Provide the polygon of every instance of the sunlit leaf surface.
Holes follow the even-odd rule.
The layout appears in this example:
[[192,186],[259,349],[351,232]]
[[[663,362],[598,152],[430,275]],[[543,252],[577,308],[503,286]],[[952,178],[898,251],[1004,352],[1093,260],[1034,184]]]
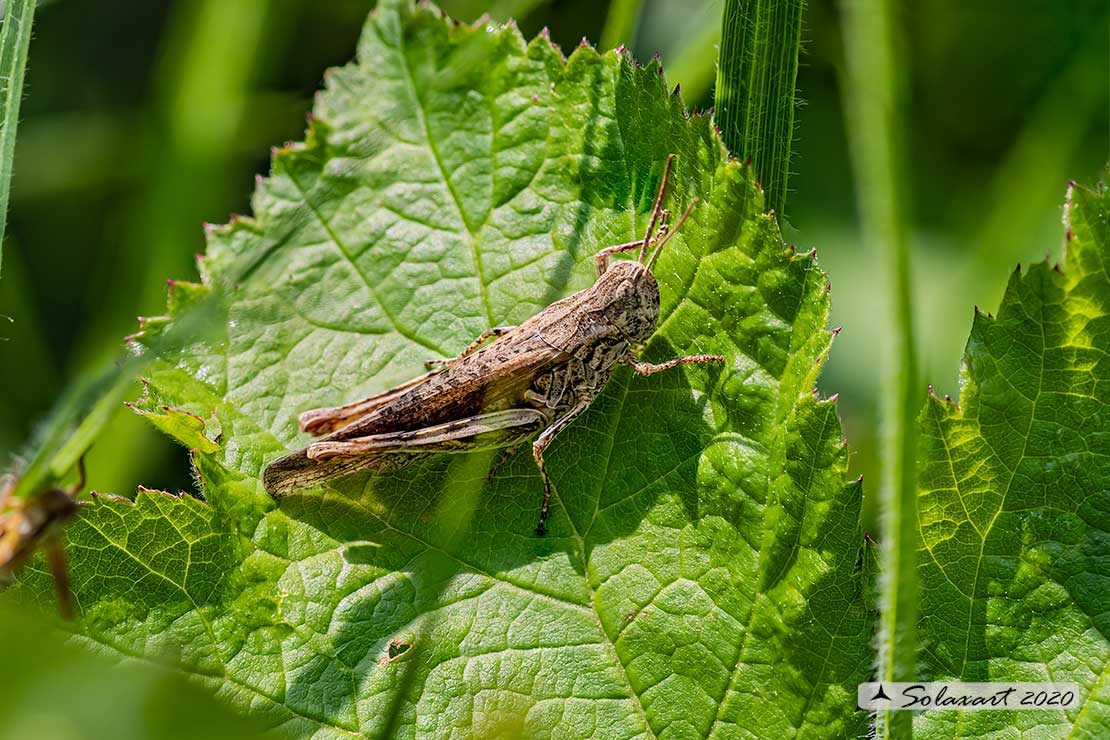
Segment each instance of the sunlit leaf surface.
[[1110,736],[1110,360],[1110,272],[1110,195],[1073,187],[1068,195],[1066,263],[1057,269],[1045,262],[1013,274],[996,318],[978,312],[966,351],[960,405],[932,397],[922,415],[921,522],[921,627],[923,680],[1075,682],[1080,686],[1081,707],[1070,711],[932,712],[916,716],[917,737],[1018,737],[1097,738]]

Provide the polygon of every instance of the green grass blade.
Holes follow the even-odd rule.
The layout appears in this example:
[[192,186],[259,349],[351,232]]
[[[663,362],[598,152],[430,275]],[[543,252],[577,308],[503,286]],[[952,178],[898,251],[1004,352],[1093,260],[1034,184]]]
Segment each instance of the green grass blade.
[[[880,499],[882,511],[882,572],[879,593],[881,615],[878,648],[878,677],[885,681],[913,680],[916,650],[917,601],[915,555],[917,550],[915,461],[917,440],[916,418],[922,403],[913,321],[909,246],[904,227],[900,130],[899,118],[902,95],[890,5],[884,0],[843,0],[848,125],[864,238],[881,256],[891,290],[881,423],[883,435]],[[906,737],[911,733],[909,712],[883,713],[877,719],[877,729],[882,737]]]
[[805,6],[803,0],[786,0],[770,3],[747,0],[727,0],[724,11],[715,100],[715,122],[732,154],[741,158],[751,158],[766,195],[767,207],[782,214],[786,198],[796,105],[795,90],[801,41],[802,18]]
[[644,0],[614,0],[611,4],[602,33],[600,47],[603,50],[614,48],[621,44],[631,47],[634,41]]
[[6,221],[19,112],[36,0],[14,0],[7,4],[0,33],[0,121],[0,274],[2,274],[2,242],[6,227]]

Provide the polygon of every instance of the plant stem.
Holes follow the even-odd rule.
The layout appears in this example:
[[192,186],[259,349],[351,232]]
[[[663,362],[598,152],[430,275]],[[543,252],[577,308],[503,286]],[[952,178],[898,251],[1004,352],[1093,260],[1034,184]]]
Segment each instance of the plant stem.
[[2,274],[2,243],[6,228],[6,221],[20,104],[23,92],[24,74],[27,60],[36,0],[10,0],[6,5],[6,11],[0,31],[0,130],[0,274]]
[[715,104],[715,120],[730,151],[737,157],[751,159],[766,195],[766,207],[781,214],[785,205],[792,142],[794,134],[795,92],[804,5],[803,0],[726,0],[722,26],[722,42],[719,55]]
[[631,48],[634,41],[644,0],[612,0],[601,37],[600,50],[607,50],[622,44]]
[[[910,255],[904,226],[902,145],[898,135],[903,128],[900,119],[903,97],[899,82],[904,78],[892,41],[895,37],[891,4],[884,0],[841,0],[845,46],[848,129],[858,194],[861,224],[865,242],[881,254],[891,302],[881,412],[883,479],[880,486],[882,560],[879,593],[881,611],[877,674],[881,681],[915,681],[917,598],[916,556],[918,548],[916,478],[917,417],[922,403],[913,319]],[[909,737],[912,733],[909,712],[883,712],[878,715],[876,730],[880,737]]]

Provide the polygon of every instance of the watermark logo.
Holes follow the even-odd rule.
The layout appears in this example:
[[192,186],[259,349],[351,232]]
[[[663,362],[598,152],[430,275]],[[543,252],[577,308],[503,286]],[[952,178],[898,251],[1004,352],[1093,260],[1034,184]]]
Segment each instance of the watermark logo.
[[872,682],[857,685],[857,706],[866,710],[964,711],[985,710],[1052,710],[1071,709],[1079,706],[1078,685],[1073,683],[1013,683],[993,682],[971,683],[945,682]]

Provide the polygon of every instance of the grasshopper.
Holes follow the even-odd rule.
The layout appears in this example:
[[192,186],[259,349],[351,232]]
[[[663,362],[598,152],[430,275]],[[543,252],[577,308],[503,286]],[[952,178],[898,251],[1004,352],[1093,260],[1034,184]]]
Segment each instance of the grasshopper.
[[13,474],[0,481],[0,587],[12,582],[17,572],[41,546],[53,575],[60,611],[64,619],[72,619],[75,613],[62,541],[62,526],[76,514],[80,505],[74,498],[83,490],[86,477],[83,459],[78,462],[79,482],[70,490],[53,487],[45,489],[36,495],[17,499],[13,494],[18,479]]
[[[592,403],[620,364],[628,365],[639,374],[648,375],[681,365],[725,361],[721,355],[697,355],[676,358],[659,364],[641,362],[635,353],[655,333],[661,296],[651,269],[666,242],[682,227],[698,201],[693,200],[671,230],[666,227],[670,213],[662,208],[674,155],[667,160],[644,238],[604,248],[595,256],[598,278],[593,286],[555,302],[516,327],[496,327],[485,331],[455,358],[427,362],[433,370],[389,390],[343,406],[306,411],[299,416],[299,429],[321,438],[269,464],[262,475],[266,490],[275,497],[360,470],[392,471],[433,453],[462,452],[504,447],[513,448],[539,433],[531,449],[545,489],[536,534],[543,536],[553,487],[544,462],[544,453],[555,437]],[[612,255],[639,249],[638,259],[608,263]]]

